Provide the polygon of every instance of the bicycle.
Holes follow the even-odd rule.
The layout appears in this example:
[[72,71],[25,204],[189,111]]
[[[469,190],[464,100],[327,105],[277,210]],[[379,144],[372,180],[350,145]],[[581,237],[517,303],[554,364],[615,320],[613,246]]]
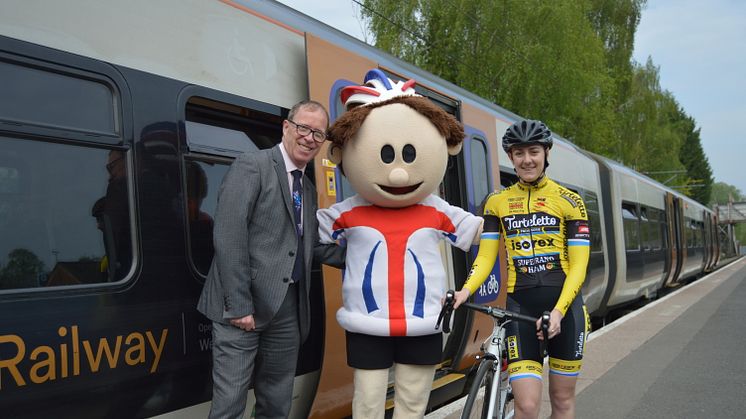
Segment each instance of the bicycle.
[[[508,419],[514,417],[512,390],[508,379],[507,362],[507,348],[505,344],[505,326],[512,320],[528,322],[535,324],[537,319],[532,317],[494,307],[465,302],[460,306],[486,314],[492,317],[494,322],[493,332],[480,347],[484,354],[478,356],[479,364],[467,397],[462,414],[461,419],[479,418],[484,419]],[[446,294],[443,306],[436,325],[437,330],[442,324],[442,328],[445,333],[450,332],[450,319],[453,309],[455,291],[449,290]],[[544,342],[548,342],[549,311],[542,314],[542,331]],[[474,410],[480,390],[484,386],[484,396],[481,405]]]

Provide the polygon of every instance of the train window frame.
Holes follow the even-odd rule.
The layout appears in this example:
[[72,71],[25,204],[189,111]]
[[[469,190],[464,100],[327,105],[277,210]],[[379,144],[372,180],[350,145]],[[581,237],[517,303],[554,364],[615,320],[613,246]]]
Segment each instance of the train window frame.
[[[25,120],[0,117],[0,127],[7,127],[14,132],[51,138],[103,144],[113,146],[122,145],[124,138],[132,138],[131,113],[129,90],[123,77],[110,65],[97,61],[19,41],[3,38],[0,42],[0,62],[45,73],[100,85],[110,91],[112,132],[108,132],[79,126],[66,126],[51,122],[45,123],[39,119]],[[24,56],[2,51],[6,48],[15,51],[26,52]],[[67,104],[67,108],[79,109],[79,107]],[[79,101],[84,104],[89,101]]]
[[[588,224],[591,232],[590,247],[592,253],[603,253],[604,250],[603,245],[603,240],[601,228],[601,210],[598,204],[598,194],[589,190],[584,190],[582,195],[588,216]],[[588,199],[589,195],[593,197],[592,199]],[[591,217],[591,214],[595,214],[595,217]],[[589,203],[593,201],[593,205]]]
[[[622,201],[621,209],[623,229],[625,242],[625,251],[641,251],[642,247],[641,238],[639,213],[637,204],[625,201]],[[629,228],[634,221],[635,230]],[[634,242],[630,241],[630,238],[634,238]]]
[[[181,185],[184,195],[182,204],[185,217],[183,229],[184,233],[187,264],[197,282],[204,282],[209,272],[200,269],[194,249],[199,248],[200,244],[195,242],[196,235],[192,225],[190,205],[191,196],[187,196],[190,190],[188,167],[191,163],[228,166],[239,156],[244,153],[273,147],[281,142],[282,132],[282,121],[287,117],[289,109],[199,86],[187,86],[180,93],[177,101],[180,113],[178,128]],[[210,144],[203,141],[190,141],[190,132],[195,133],[194,128],[234,137],[234,139]],[[265,129],[276,132],[271,136],[252,136],[248,134],[249,128],[245,130],[235,128],[246,124],[251,126],[263,117],[267,117],[263,121],[266,125]],[[235,139],[242,134],[251,142],[249,147],[237,147]],[[215,214],[209,214],[213,223]],[[222,184],[222,177],[216,185]]]
[[[489,151],[489,145],[486,139],[479,135],[471,135],[469,138],[469,160],[470,174],[472,186],[474,211],[476,213],[480,213],[484,210],[481,206],[492,191],[491,166]],[[481,146],[477,154],[481,157],[484,164],[481,168],[485,169],[483,173],[477,173],[475,167],[475,145]],[[477,193],[477,184],[483,184],[485,193],[479,197]],[[484,182],[479,182],[480,179],[484,179]]]
[[[101,276],[101,280],[87,281],[84,274],[70,273],[71,282],[62,281],[59,285],[50,285],[51,276],[57,268],[57,255],[54,268],[47,273],[46,285],[39,282],[38,286],[0,289],[0,298],[4,299],[22,296],[65,292],[72,295],[94,291],[109,292],[126,286],[133,281],[141,259],[134,187],[133,140],[132,103],[127,82],[119,71],[108,63],[6,37],[0,37],[0,60],[11,65],[30,68],[43,77],[44,73],[54,74],[54,78],[65,77],[98,85],[98,92],[103,87],[107,92],[106,101],[111,100],[107,122],[112,129],[108,131],[102,131],[85,124],[69,126],[52,120],[46,122],[41,118],[21,120],[8,117],[0,120],[0,129],[6,137],[30,144],[35,143],[42,148],[44,144],[64,147],[72,152],[74,146],[81,150],[99,150],[109,152],[117,151],[123,153],[125,193],[127,216],[126,222],[129,232],[123,239],[130,247],[128,266],[123,266],[119,277],[112,277],[110,272],[106,277]],[[55,255],[69,251],[64,249],[54,249]],[[74,107],[68,102],[64,102],[61,106]],[[84,259],[88,260],[90,256],[80,255]],[[57,225],[65,220],[56,220]],[[81,101],[87,103],[84,96]]]

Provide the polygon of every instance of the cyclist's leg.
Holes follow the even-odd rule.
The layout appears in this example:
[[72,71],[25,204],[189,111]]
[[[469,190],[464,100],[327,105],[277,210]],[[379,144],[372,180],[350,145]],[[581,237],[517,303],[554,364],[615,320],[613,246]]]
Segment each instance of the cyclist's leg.
[[552,409],[552,419],[571,419],[575,417],[575,391],[577,380],[577,376],[573,377],[551,374],[549,376],[549,392]]
[[531,377],[523,377],[515,379],[511,378],[511,384],[514,397],[515,415],[515,419],[534,419],[538,418],[541,403],[542,383],[540,375],[539,378]]
[[399,419],[423,417],[426,409],[433,381],[436,365],[426,365],[394,364],[395,374],[395,394],[393,419]]
[[[542,386],[543,359],[540,353],[540,346],[536,336],[536,325],[513,321],[506,326],[506,342],[508,358],[508,368],[514,399],[515,419],[538,417],[541,403]],[[528,312],[516,301],[509,297],[507,306],[509,310],[534,316],[537,314]]]
[[568,418],[574,418],[575,412],[575,391],[577,380],[582,363],[583,353],[589,325],[586,309],[582,301],[582,296],[577,297],[563,319],[561,327],[562,332],[550,341],[549,350],[549,392],[552,409],[552,417],[557,419]]

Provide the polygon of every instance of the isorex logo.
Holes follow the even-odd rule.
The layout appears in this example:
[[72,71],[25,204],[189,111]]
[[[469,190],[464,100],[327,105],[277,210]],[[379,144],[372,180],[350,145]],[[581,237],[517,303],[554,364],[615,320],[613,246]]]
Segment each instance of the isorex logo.
[[541,239],[537,240],[530,240],[512,241],[511,244],[512,250],[529,250],[535,247],[540,248],[554,246],[554,239]]
[[519,356],[517,344],[517,337],[515,336],[508,336],[507,339],[507,343],[508,355],[509,359],[517,359]]

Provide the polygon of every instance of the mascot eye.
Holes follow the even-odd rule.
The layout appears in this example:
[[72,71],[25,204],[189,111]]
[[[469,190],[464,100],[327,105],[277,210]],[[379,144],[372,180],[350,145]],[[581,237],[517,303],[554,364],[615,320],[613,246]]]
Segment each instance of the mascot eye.
[[407,163],[411,163],[415,160],[416,156],[416,151],[415,147],[410,144],[408,144],[404,146],[402,153],[403,160]]
[[390,145],[386,145],[381,148],[381,158],[384,163],[388,164],[394,161],[395,157],[395,153],[394,148]]

